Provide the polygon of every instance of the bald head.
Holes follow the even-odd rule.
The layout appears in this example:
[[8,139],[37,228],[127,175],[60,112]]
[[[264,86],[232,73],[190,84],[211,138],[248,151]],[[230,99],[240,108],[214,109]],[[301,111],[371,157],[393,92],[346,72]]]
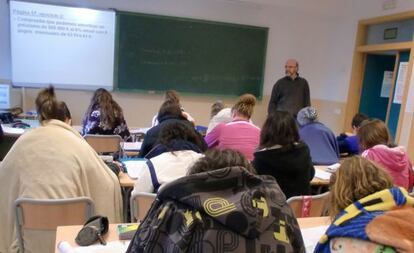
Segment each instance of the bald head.
[[289,59],[286,61],[285,68],[285,73],[286,75],[291,77],[292,79],[296,78],[298,71],[298,67],[299,65],[297,60],[293,59]]

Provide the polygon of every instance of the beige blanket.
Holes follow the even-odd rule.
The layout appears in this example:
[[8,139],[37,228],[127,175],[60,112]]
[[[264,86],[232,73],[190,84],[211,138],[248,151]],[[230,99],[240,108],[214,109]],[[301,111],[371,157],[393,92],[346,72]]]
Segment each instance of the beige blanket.
[[[95,205],[95,213],[108,216],[110,223],[121,222],[122,212],[122,200],[119,182],[117,178],[97,155],[95,151],[86,143],[79,133],[68,125],[58,120],[51,120],[40,127],[30,131],[21,136],[16,142],[0,165],[0,253],[18,252],[16,236],[14,212],[13,207],[14,201],[19,197],[25,197],[41,199],[55,199],[85,196],[92,198]],[[45,253],[54,252],[55,233],[46,232],[39,234],[25,233],[25,252]]]

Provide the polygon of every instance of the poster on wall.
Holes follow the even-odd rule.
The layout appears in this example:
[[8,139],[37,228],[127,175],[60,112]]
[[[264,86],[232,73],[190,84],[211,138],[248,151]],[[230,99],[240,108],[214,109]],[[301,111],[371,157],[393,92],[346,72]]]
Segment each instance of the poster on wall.
[[9,109],[10,107],[10,85],[6,84],[0,84],[0,109]]
[[404,87],[406,79],[408,67],[408,62],[401,62],[399,65],[399,69],[398,71],[396,85],[395,92],[394,96],[393,103],[400,104],[402,103],[403,95],[404,91]]
[[392,84],[393,75],[393,71],[384,71],[384,75],[382,84],[380,97],[387,98],[391,97],[390,96],[390,91]]

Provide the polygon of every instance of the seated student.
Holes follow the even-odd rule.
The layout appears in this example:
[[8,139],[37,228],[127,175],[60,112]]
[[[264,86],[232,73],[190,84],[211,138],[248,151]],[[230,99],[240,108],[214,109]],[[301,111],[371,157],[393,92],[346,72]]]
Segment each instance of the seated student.
[[296,123],[291,114],[285,111],[276,111],[273,113],[269,114],[262,128],[261,132],[259,150],[254,153],[253,165],[259,175],[271,175],[276,179],[280,187],[284,193],[287,199],[293,196],[310,195],[310,184],[315,172],[312,162],[309,149],[307,145],[300,141],[299,135]]
[[200,142],[199,136],[196,133],[193,128],[190,127],[182,122],[172,122],[166,124],[161,130],[158,142],[158,147],[159,154],[148,160],[145,168],[141,169],[134,187],[133,192],[157,192],[160,186],[164,184],[186,175],[189,167],[201,157],[203,156],[199,145],[193,144]]
[[[58,106],[53,87],[49,87],[40,91],[36,99],[36,108],[41,126],[31,130],[19,137],[8,154],[0,165],[1,192],[0,197],[0,224],[2,232],[0,238],[0,252],[18,252],[15,223],[15,215],[12,211],[15,200],[20,197],[39,199],[60,199],[86,196],[91,198],[94,202],[96,213],[107,216],[112,224],[121,222],[122,216],[122,204],[121,191],[118,179],[103,162],[77,131],[64,122],[65,118]],[[43,232],[29,233],[25,235],[24,247],[26,252],[53,252],[55,243],[55,231],[45,231]]]
[[[180,102],[180,98],[178,92],[174,90],[167,90],[164,96],[164,101],[169,100],[171,100],[175,102],[180,106],[181,112],[181,116],[189,121],[194,125],[195,125],[195,121],[194,119],[189,113],[185,112],[184,108],[181,106]],[[158,117],[158,113],[156,116],[155,114],[152,120],[152,127],[153,127],[159,124]]]
[[130,139],[130,134],[121,108],[115,100],[113,100],[112,96],[106,89],[100,88],[95,91],[95,92],[91,100],[89,107],[86,112],[82,124],[83,124],[82,133],[83,135],[90,134],[113,135],[120,135],[123,140],[126,141]]
[[72,124],[72,119],[71,114],[65,102],[61,101],[59,101],[58,104],[58,110],[60,111],[59,114],[63,115],[63,122],[71,126]]
[[414,227],[411,222],[414,215],[414,199],[410,197],[404,188],[393,188],[392,179],[386,171],[364,158],[356,156],[344,160],[337,172],[331,178],[331,183],[329,212],[333,221],[315,249],[314,253],[345,252],[372,253],[385,252],[414,252]]
[[369,120],[363,122],[358,131],[358,135],[361,147],[363,150],[362,156],[380,165],[385,169],[386,169],[393,179],[394,184],[405,188],[406,189],[411,191],[414,182],[414,178],[412,169],[412,165],[405,150],[402,146],[395,147],[392,143],[388,129],[386,125],[383,121],[376,119],[368,121]]
[[222,123],[215,127],[205,138],[207,144],[209,148],[217,147],[221,149],[227,148],[240,151],[249,161],[253,160],[253,154],[259,143],[260,135],[260,128],[251,123],[250,119],[253,113],[254,107],[257,99],[251,94],[243,94],[232,108],[232,115],[233,119],[232,122],[226,123]]
[[337,138],[339,149],[340,154],[346,153],[349,155],[353,155],[361,153],[360,152],[359,145],[359,141],[357,136],[357,132],[360,126],[363,121],[369,119],[367,118],[369,117],[364,114],[358,113],[353,117],[352,122],[353,135],[349,135],[345,133],[340,134]]
[[337,141],[334,134],[330,129],[320,122],[318,121],[318,117],[316,109],[312,107],[305,107],[298,112],[297,119],[298,123],[300,127],[299,133],[301,140],[307,144],[310,150],[311,155],[313,164],[318,165],[328,165],[336,163],[339,161],[339,150]]
[[212,104],[210,121],[207,129],[206,134],[210,133],[215,127],[221,123],[227,123],[232,121],[232,115],[231,108],[226,108],[225,109],[224,104],[221,100],[217,100],[213,105]]
[[213,149],[206,152],[205,157],[199,159],[189,170],[189,176],[178,179],[166,185],[158,192],[157,200],[141,224],[127,251],[128,253],[145,252],[250,252],[268,252],[305,253],[302,236],[296,219],[277,183],[271,176],[256,176],[249,162],[238,151]]
[[[143,157],[150,158],[154,156],[153,154],[147,155],[156,145],[157,140],[158,140],[161,129],[166,125],[173,122],[181,122],[191,128],[196,132],[192,123],[181,116],[182,115],[180,107],[175,101],[171,100],[165,100],[160,109],[158,114],[158,118],[159,124],[155,126],[148,130],[144,138],[139,155],[139,157]],[[197,134],[200,140],[196,145],[202,145],[198,147],[203,151],[207,150],[207,146],[201,135]]]

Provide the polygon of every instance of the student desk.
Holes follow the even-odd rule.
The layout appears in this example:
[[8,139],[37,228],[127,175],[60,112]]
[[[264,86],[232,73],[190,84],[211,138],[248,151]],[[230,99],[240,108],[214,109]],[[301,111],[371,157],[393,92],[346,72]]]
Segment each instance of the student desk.
[[[311,182],[311,185],[314,186],[328,186],[330,180],[328,179],[322,179],[315,177],[314,177]],[[326,172],[330,172],[327,169],[328,166],[324,165],[314,165],[315,171],[318,170]]]
[[[75,241],[75,238],[77,234],[82,227],[81,225],[76,225],[74,226],[59,226],[56,232],[55,249],[55,253],[60,253],[57,247],[60,241],[67,241],[72,247],[76,247],[77,245]],[[331,222],[329,217],[312,217],[310,218],[297,218],[298,222],[301,229],[310,228],[320,226],[328,226]],[[116,230],[117,224],[110,224],[108,233],[103,237],[107,242],[114,241],[118,241],[118,236]],[[116,251],[112,253],[117,253]],[[95,244],[99,244],[98,242]]]
[[136,180],[131,178],[128,174],[124,172],[120,172],[118,175],[119,180],[121,188],[122,187],[126,187],[126,188],[130,187],[134,187],[134,185]]
[[329,216],[325,216],[321,217],[314,217],[302,218],[298,218],[297,220],[301,229],[310,228],[320,226],[327,226],[331,224],[331,220]]
[[[123,172],[120,172],[118,176],[120,183],[121,187],[133,187],[135,183],[136,180],[129,177],[127,173]],[[314,186],[328,186],[329,184],[329,180],[320,179],[315,177],[314,177],[311,182],[311,185]],[[326,167],[327,166],[315,166],[315,170],[321,170],[325,171]]]
[[[61,226],[57,227],[55,245],[55,253],[60,253],[57,247],[58,247],[59,242],[63,241],[67,241],[72,247],[76,247],[78,246],[75,241],[75,238],[79,231],[83,226],[81,225],[76,225],[74,226]],[[104,237],[104,238],[106,242],[115,241],[119,240],[117,235],[116,228],[118,224],[109,224],[109,228],[108,232]],[[98,242],[95,244],[99,244]]]

